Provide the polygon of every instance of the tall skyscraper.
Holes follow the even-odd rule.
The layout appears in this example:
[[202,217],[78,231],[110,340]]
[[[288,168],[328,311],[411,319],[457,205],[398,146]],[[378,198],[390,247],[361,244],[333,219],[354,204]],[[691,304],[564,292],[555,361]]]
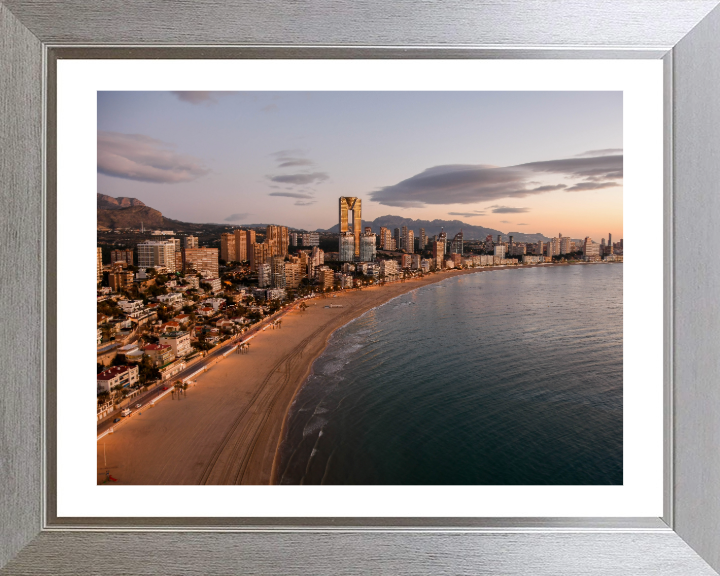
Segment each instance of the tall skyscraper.
[[442,252],[441,254],[443,258],[447,252],[447,233],[442,228],[437,241],[440,246],[441,246]]
[[197,248],[199,247],[198,242],[198,238],[194,236],[186,236],[184,240],[184,247],[187,248]]
[[221,233],[221,241],[220,258],[227,262],[236,261],[236,239],[234,233]]
[[260,265],[268,262],[271,257],[275,255],[275,246],[273,241],[267,242],[260,243],[255,243],[251,245],[250,260],[250,266],[252,271],[257,272]]
[[183,265],[185,274],[193,269],[202,274],[206,277],[215,278],[219,277],[219,264],[218,262],[219,252],[217,248],[210,248],[205,247],[201,248],[183,249]]
[[248,260],[248,247],[247,232],[249,231],[243,230],[238,229],[234,231],[235,243],[235,254],[236,260],[241,262]]
[[501,244],[502,242],[502,236],[503,235],[499,234],[497,236],[497,244]]
[[270,240],[274,241],[278,255],[286,256],[288,252],[289,238],[288,228],[284,226],[268,225],[266,229],[266,242]]
[[250,256],[252,244],[256,243],[256,232],[253,230],[247,230],[246,232],[247,240],[246,242],[248,254],[248,259]]
[[117,249],[111,251],[111,264],[119,263],[123,263],[130,266],[134,265],[134,255],[132,249]]
[[612,234],[610,233],[608,233],[608,245],[612,247]]
[[360,256],[359,260],[362,262],[371,262],[375,260],[376,254],[376,235],[371,233],[366,233],[361,237]]
[[[354,239],[354,259],[358,259],[360,255],[360,239],[362,231],[361,199],[354,197],[340,197],[339,202],[339,217],[341,240],[342,243],[342,234],[346,232],[352,232]],[[352,223],[349,221],[351,211],[352,213]]]
[[420,228],[420,237],[419,235],[420,241],[420,251],[424,250],[427,245],[427,239],[428,241],[424,228]]
[[263,288],[271,286],[272,280],[272,271],[270,263],[264,263],[259,265],[258,270],[258,287]]
[[594,244],[590,238],[586,237],[584,240],[583,249],[583,254],[585,259],[593,259],[601,257],[599,251],[600,247],[598,244]]
[[541,255],[545,254],[544,253],[544,242],[542,241],[538,241],[537,246],[536,254]]
[[403,247],[406,252],[410,253],[414,253],[414,231],[407,228],[408,227],[402,226],[403,234]]
[[280,255],[270,257],[270,262],[272,278],[272,286],[275,288],[286,288],[285,279],[285,256]]
[[389,228],[381,227],[380,232],[380,248],[384,250],[390,250],[391,243],[392,239],[392,234]]
[[100,247],[97,247],[97,284],[99,284],[102,280],[102,251]]
[[175,242],[171,240],[167,241],[146,241],[137,245],[138,255],[138,268],[156,268],[160,267],[165,268],[171,272],[175,272]]
[[395,249],[400,250],[402,247],[401,229],[399,228],[394,228],[393,238],[395,242]]
[[341,232],[339,242],[339,261],[344,262],[350,262],[355,261],[355,235],[351,232],[347,231],[345,232]]
[[559,252],[562,256],[562,254],[566,254],[572,252],[571,241],[570,237],[562,237],[561,235],[560,240],[560,250]]

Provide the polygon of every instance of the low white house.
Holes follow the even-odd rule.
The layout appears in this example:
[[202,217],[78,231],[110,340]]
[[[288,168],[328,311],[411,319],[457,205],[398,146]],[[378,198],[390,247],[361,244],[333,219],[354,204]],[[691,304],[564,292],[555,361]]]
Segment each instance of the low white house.
[[119,385],[125,387],[135,384],[139,381],[139,370],[137,366],[116,366],[108,369],[97,375],[97,389],[98,393],[105,392],[109,392],[115,387]]

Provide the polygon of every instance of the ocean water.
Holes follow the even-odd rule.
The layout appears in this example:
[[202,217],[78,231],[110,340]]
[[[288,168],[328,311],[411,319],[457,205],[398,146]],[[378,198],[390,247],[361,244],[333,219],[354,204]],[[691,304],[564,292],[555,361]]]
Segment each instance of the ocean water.
[[279,482],[283,484],[424,485],[617,485],[623,482],[623,430],[622,426],[623,356],[622,264],[499,270],[461,276],[415,290],[369,312],[334,333],[325,352],[313,363],[313,371],[292,405],[280,451]]

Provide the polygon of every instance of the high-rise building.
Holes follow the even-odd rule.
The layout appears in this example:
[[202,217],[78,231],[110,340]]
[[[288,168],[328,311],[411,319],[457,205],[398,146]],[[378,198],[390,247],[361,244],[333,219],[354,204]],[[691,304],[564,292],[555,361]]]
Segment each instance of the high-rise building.
[[290,234],[290,245],[295,247],[298,246],[298,234],[295,232],[291,233]]
[[438,235],[437,240],[438,244],[441,249],[441,254],[443,258],[447,252],[447,233],[442,228],[441,231]]
[[275,247],[274,242],[264,242],[262,243],[255,243],[251,245],[250,258],[250,266],[252,271],[258,271],[261,264],[268,262],[271,257],[275,255]]
[[572,244],[570,237],[562,237],[561,235],[560,240],[559,254],[567,254],[573,252],[572,248],[571,244]]
[[543,255],[544,253],[544,242],[542,241],[538,241],[537,245],[536,254],[539,255]]
[[614,245],[612,243],[612,234],[610,233],[608,233],[608,245],[610,246]]
[[401,229],[399,228],[395,228],[394,231],[393,235],[393,239],[395,242],[395,249],[399,250],[402,249],[402,244]]
[[406,252],[410,253],[414,252],[414,230],[408,230],[408,228],[404,226],[403,229],[403,247]]
[[103,269],[102,262],[102,251],[100,247],[97,247],[97,279],[96,283],[99,284],[102,280]]
[[300,262],[294,263],[286,262],[284,267],[285,277],[285,288],[295,288],[299,287],[302,276],[302,270],[304,267]]
[[194,270],[200,273],[206,278],[217,278],[219,275],[219,250],[215,248],[202,247],[189,249],[187,248],[183,250],[183,267],[185,273]]
[[[354,238],[354,256],[353,260],[357,260],[360,256],[360,238],[362,231],[361,199],[354,197],[341,197],[339,200],[339,212],[340,230],[341,238],[343,233],[352,231]],[[350,224],[349,217],[349,212],[352,212],[352,224]]]
[[248,254],[248,260],[250,257],[252,244],[256,243],[256,232],[253,230],[247,230],[246,232],[246,236],[247,238],[246,243]]
[[302,233],[302,246],[319,246],[319,232],[311,232],[307,233]]
[[333,270],[326,267],[322,267],[317,270],[317,279],[322,290],[326,290],[334,286],[335,276]]
[[272,286],[275,288],[285,288],[285,256],[280,255],[270,257],[270,262],[272,278]]
[[111,251],[111,264],[119,263],[123,263],[130,266],[134,265],[134,254],[132,249],[117,249]]
[[390,250],[391,243],[392,239],[392,235],[391,230],[385,227],[381,227],[380,232],[380,248],[384,250]]
[[121,268],[115,268],[108,274],[109,286],[113,292],[118,292],[124,287],[132,285],[134,276],[133,272],[128,270],[124,270]]
[[505,258],[506,250],[506,246],[503,244],[497,244],[494,248],[494,256],[497,257],[501,258]]
[[137,245],[138,255],[138,268],[165,268],[171,272],[175,272],[175,242],[171,240],[167,241],[147,241]]
[[599,259],[600,257],[599,245],[592,242],[592,240],[587,236],[584,241],[583,248],[583,255],[586,260],[591,259]]
[[501,244],[502,242],[502,236],[503,235],[499,234],[497,236],[497,244]]
[[339,260],[342,262],[350,262],[355,261],[355,235],[351,232],[347,231],[345,232],[341,232],[339,242]]
[[245,230],[237,229],[234,231],[235,243],[235,257],[237,261],[242,262],[248,260],[248,252],[247,231]]
[[406,253],[401,255],[401,259],[400,264],[401,268],[410,268],[412,264],[412,254],[410,254]]
[[228,262],[236,261],[236,239],[234,233],[221,233],[221,241],[220,258]]
[[449,253],[454,254],[458,254],[462,255],[464,247],[463,244],[463,234],[462,230],[456,234],[451,243]]
[[272,283],[272,269],[270,263],[264,263],[259,265],[258,270],[258,286],[261,288],[269,287]]
[[419,238],[420,240],[420,244],[419,248],[421,251],[424,250],[427,245],[427,239],[428,241],[424,228],[420,228],[420,234]]
[[277,255],[285,256],[288,252],[289,240],[289,235],[288,228],[284,226],[268,225],[266,229],[266,242],[271,241],[275,241],[276,251]]
[[359,260],[362,262],[371,262],[375,260],[376,254],[376,235],[370,232],[366,232],[361,238],[360,252],[360,256]]
[[198,248],[199,246],[198,242],[198,238],[194,236],[186,236],[184,240],[184,247],[187,248]]

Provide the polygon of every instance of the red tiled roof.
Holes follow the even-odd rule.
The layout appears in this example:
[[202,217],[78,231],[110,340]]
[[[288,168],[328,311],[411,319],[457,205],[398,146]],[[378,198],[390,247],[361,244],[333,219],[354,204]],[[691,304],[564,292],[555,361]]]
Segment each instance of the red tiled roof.
[[118,375],[123,373],[129,370],[129,366],[116,366],[104,371],[97,375],[97,380],[110,380],[114,378]]
[[141,349],[144,351],[153,351],[167,349],[171,347],[169,345],[161,344],[150,344],[145,346]]

